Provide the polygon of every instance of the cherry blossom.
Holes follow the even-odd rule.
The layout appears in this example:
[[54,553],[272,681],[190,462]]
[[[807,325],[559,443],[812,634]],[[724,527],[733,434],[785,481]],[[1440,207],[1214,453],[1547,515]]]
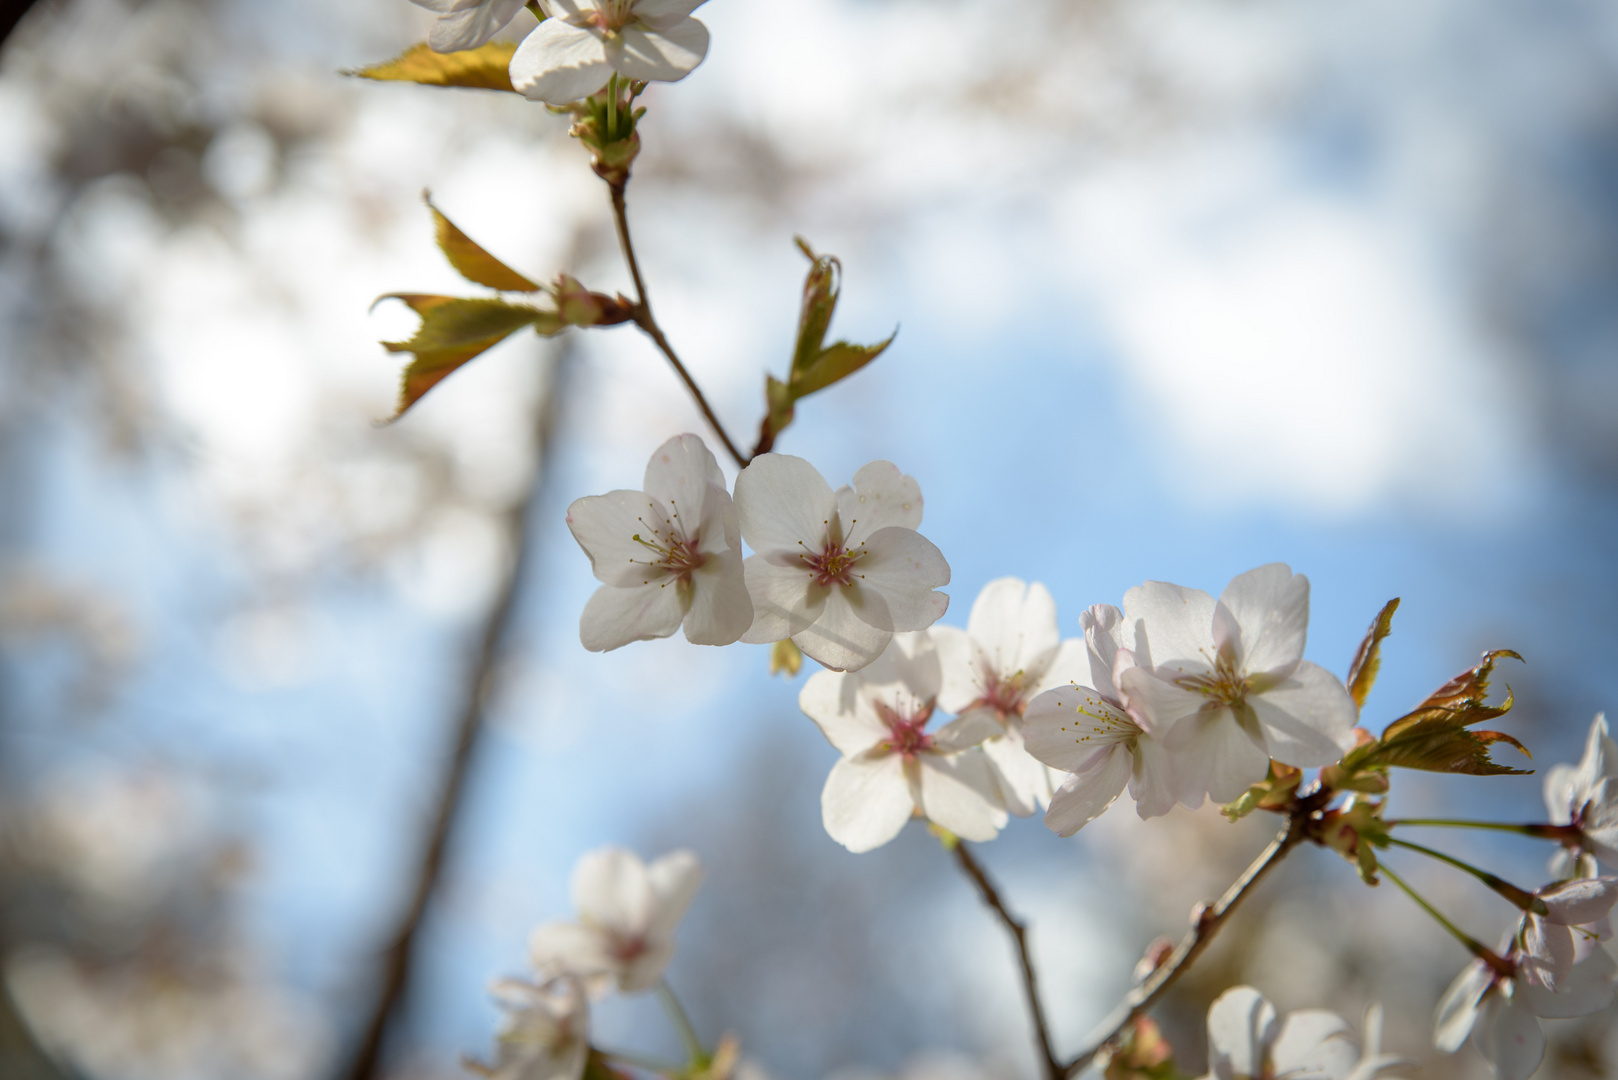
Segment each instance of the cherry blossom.
[[1029,753],[1043,763],[1069,773],[1051,799],[1044,823],[1059,835],[1069,836],[1101,814],[1128,785],[1141,818],[1165,815],[1176,803],[1176,787],[1168,751],[1152,732],[1150,720],[1126,707],[1117,680],[1134,665],[1133,651],[1119,646],[1119,635],[1124,631],[1119,610],[1109,605],[1095,605],[1080,616],[1085,635],[1084,672],[1071,685],[1046,691],[1030,702],[1023,719],[1023,733]]
[[429,45],[435,52],[448,52],[473,49],[486,43],[524,7],[524,0],[411,0],[416,4],[439,14],[429,36]]
[[1211,1005],[1207,1018],[1210,1070],[1206,1080],[1279,1080],[1290,1076],[1305,1080],[1372,1080],[1403,1060],[1380,1052],[1381,1010],[1373,1005],[1366,1016],[1366,1039],[1363,1051],[1356,1043],[1350,1026],[1335,1013],[1315,1009],[1294,1011],[1279,1022],[1274,1007],[1254,988],[1242,985],[1225,991]]
[[1204,592],[1152,580],[1127,592],[1124,605],[1126,630],[1133,633],[1136,666],[1123,674],[1120,686],[1136,714],[1145,718],[1174,755],[1181,800],[1196,807],[1205,795],[1219,802],[1232,801],[1267,774],[1270,758],[1299,768],[1332,764],[1354,745],[1355,705],[1344,685],[1328,671],[1302,658],[1307,627],[1309,587],[1307,579],[1276,562],[1235,577],[1217,601]]
[[742,535],[754,552],[744,564],[755,619],[741,640],[752,643],[769,643],[789,638],[805,653],[833,670],[857,670],[879,657],[896,632],[926,629],[946,612],[949,597],[932,590],[949,582],[950,568],[937,548],[915,531],[922,518],[922,499],[917,483],[888,461],[871,462],[856,472],[853,483],[834,492],[813,465],[798,457],[769,453],[758,456],[738,475],[735,490]]
[[1605,1009],[1613,999],[1618,966],[1604,949],[1598,947],[1572,968],[1554,991],[1531,982],[1521,949],[1516,945],[1523,932],[1521,927],[1506,936],[1498,954],[1482,955],[1468,964],[1439,1000],[1435,1021],[1435,1045],[1441,1052],[1454,1053],[1469,1036],[1501,1080],[1525,1080],[1537,1069],[1546,1048],[1540,1018],[1566,1018],[1586,1015]]
[[580,921],[548,923],[535,929],[530,938],[530,959],[536,970],[544,974],[566,974],[581,978],[592,994],[598,995],[613,987],[628,993],[655,987],[674,952],[673,934],[701,882],[702,870],[693,852],[681,849],[663,856],[648,865],[630,851],[609,847],[588,852],[577,861],[571,881],[572,897]]
[[980,712],[1004,730],[981,745],[996,773],[1008,811],[1022,817],[1049,804],[1053,786],[1051,770],[1028,754],[1023,745],[1023,714],[1030,700],[1045,690],[1087,677],[1082,640],[1060,640],[1054,599],[1044,585],[1007,577],[989,582],[975,600],[966,629],[935,625],[930,632],[940,657],[943,679],[937,702],[942,709],[963,716]]
[[566,520],[576,540],[590,558],[595,576],[604,583],[587,603],[580,621],[580,641],[591,651],[613,650],[632,641],[671,636],[683,623],[686,638],[695,644],[722,645],[737,641],[752,622],[753,611],[744,580],[737,515],[715,459],[697,435],[677,435],[658,448],[647,465],[643,492],[621,490],[579,499],[570,506]]
[[1578,766],[1558,764],[1547,773],[1544,788],[1545,801],[1553,823],[1577,829],[1577,836],[1552,858],[1551,872],[1560,877],[1596,875],[1596,860],[1618,868],[1618,746],[1610,736],[1604,714],[1598,714],[1592,723],[1584,755]]
[[1545,887],[1537,892],[1535,909],[1525,914],[1522,942],[1524,972],[1530,983],[1555,991],[1577,962],[1586,958],[1599,942],[1611,936],[1608,914],[1618,900],[1618,877],[1599,877],[1569,880]]
[[519,46],[509,65],[513,87],[528,98],[560,107],[601,90],[614,72],[630,80],[678,82],[704,59],[709,43],[708,29],[689,14],[704,0],[539,0],[550,17],[539,24]]
[[564,976],[540,986],[517,980],[497,980],[491,987],[491,993],[505,1013],[499,1033],[496,1059],[492,1065],[469,1064],[468,1068],[492,1080],[579,1080],[584,1071],[589,1050],[587,999],[578,981]]
[[912,816],[921,816],[968,840],[991,840],[1008,820],[994,775],[978,744],[1002,731],[997,723],[980,712],[958,718],[938,731],[926,731],[941,684],[939,657],[927,633],[894,634],[891,644],[878,659],[857,673],[818,672],[807,681],[799,697],[800,706],[843,757],[832,769],[822,793],[823,823],[832,838],[854,852],[869,851],[892,840]]

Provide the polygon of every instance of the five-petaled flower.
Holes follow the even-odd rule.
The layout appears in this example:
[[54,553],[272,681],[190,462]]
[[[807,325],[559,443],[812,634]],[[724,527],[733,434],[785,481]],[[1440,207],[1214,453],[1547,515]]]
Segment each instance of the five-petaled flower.
[[1538,890],[1534,895],[1534,906],[1524,914],[1522,936],[1523,969],[1529,983],[1557,991],[1575,964],[1584,960],[1611,934],[1608,915],[1618,899],[1618,877],[1594,877],[1558,882]]
[[1123,673],[1119,686],[1125,697],[1174,755],[1180,799],[1192,807],[1206,795],[1219,802],[1231,802],[1267,774],[1270,759],[1302,768],[1332,764],[1353,747],[1357,709],[1345,686],[1328,671],[1302,658],[1307,628],[1309,589],[1307,578],[1276,562],[1235,577],[1217,601],[1205,592],[1150,580],[1124,596],[1125,632],[1134,636],[1135,667]]
[[1597,860],[1618,869],[1618,746],[1610,736],[1604,714],[1598,714],[1592,723],[1584,755],[1577,766],[1558,764],[1549,771],[1545,779],[1544,798],[1553,823],[1571,829],[1574,835],[1564,841],[1564,847],[1552,858],[1551,871],[1559,877],[1595,875]]
[[580,978],[593,995],[615,988],[629,993],[655,987],[674,952],[673,934],[701,882],[702,870],[693,852],[679,849],[648,864],[632,853],[612,846],[584,854],[575,865],[570,887],[580,922],[555,922],[536,927],[530,938],[530,960],[540,974],[567,974]]
[[870,462],[856,473],[852,484],[834,492],[815,468],[802,458],[768,452],[753,460],[736,479],[735,494],[742,535],[755,552],[744,564],[755,619],[741,640],[767,644],[790,637],[802,651],[833,670],[857,670],[880,656],[896,632],[925,629],[946,612],[949,597],[932,590],[949,582],[949,566],[935,546],[916,532],[923,510],[918,484],[887,461]]
[[589,1050],[588,1003],[579,982],[565,974],[540,985],[510,979],[498,980],[489,989],[505,1014],[498,1035],[497,1057],[491,1066],[468,1062],[469,1069],[491,1080],[578,1080],[583,1075]]
[[1008,577],[989,582],[975,600],[966,629],[935,625],[930,631],[940,656],[943,679],[937,702],[943,710],[963,716],[980,713],[1004,729],[981,745],[995,770],[1008,811],[1022,817],[1049,803],[1052,791],[1052,772],[1024,749],[1023,715],[1029,701],[1043,691],[1081,679],[1089,673],[1083,662],[1084,642],[1060,640],[1055,603],[1045,585]]
[[822,793],[823,823],[832,838],[856,853],[871,850],[895,838],[910,818],[919,815],[968,840],[991,840],[1007,821],[996,780],[978,744],[1003,730],[981,713],[961,717],[937,731],[928,731],[941,681],[938,655],[927,633],[897,634],[881,657],[857,673],[818,672],[808,680],[800,694],[799,705],[843,756],[832,769]]
[[510,62],[512,87],[530,99],[561,106],[588,96],[602,88],[613,74],[637,81],[679,81],[704,59],[710,42],[707,28],[689,14],[704,0],[539,0],[550,16],[526,36]]
[[586,605],[580,621],[580,640],[591,651],[613,650],[632,641],[671,636],[683,624],[686,638],[695,644],[722,645],[737,641],[753,621],[753,610],[744,581],[737,515],[714,457],[695,434],[672,438],[654,453],[646,469],[643,492],[620,490],[577,500],[569,508],[566,522],[603,584]]

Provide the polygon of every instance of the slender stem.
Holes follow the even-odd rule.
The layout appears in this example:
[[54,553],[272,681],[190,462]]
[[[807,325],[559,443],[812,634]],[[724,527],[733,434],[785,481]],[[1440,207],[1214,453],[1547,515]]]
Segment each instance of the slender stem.
[[565,338],[550,365],[549,384],[534,421],[538,458],[527,494],[507,511],[503,523],[516,555],[500,592],[483,625],[461,692],[452,750],[444,768],[431,824],[417,864],[407,906],[382,957],[378,986],[355,1051],[339,1075],[349,1080],[370,1080],[381,1075],[386,1038],[402,1015],[415,966],[423,920],[444,876],[453,833],[464,804],[468,778],[483,735],[485,717],[513,631],[520,598],[534,574],[538,515],[545,496],[561,396],[565,391],[571,346]]
[[1192,930],[1181,941],[1166,961],[1129,993],[1102,1025],[1105,1035],[1065,1065],[1064,1074],[1069,1077],[1076,1075],[1112,1044],[1135,1019],[1152,1007],[1205,949],[1234,910],[1262,878],[1287,854],[1307,838],[1308,814],[1300,811],[1290,815],[1284,828],[1213,906],[1202,911],[1195,919]]
[[1496,957],[1492,951],[1459,928],[1418,893],[1404,879],[1385,864],[1380,864],[1378,870],[1389,878],[1474,955],[1483,958]]
[[664,979],[659,981],[656,988],[660,1001],[678,1032],[690,1059],[690,1065],[695,1068],[703,1067],[709,1062],[709,1056],[686,1013],[667,981]]
[[682,1072],[683,1067],[635,1052],[601,1048],[597,1047],[597,1052],[609,1059],[638,1068],[668,1076]]
[[1407,826],[1448,827],[1470,828],[1508,832],[1540,838],[1560,840],[1567,839],[1577,839],[1581,832],[1576,826],[1545,824],[1518,824],[1475,821],[1463,819],[1440,819],[1409,818],[1386,821],[1388,827]]
[[745,467],[749,460],[731,439],[694,379],[672,348],[652,314],[647,291],[634,249],[628,226],[624,185],[608,183],[618,239],[635,288],[636,300],[633,321],[654,343],[665,356],[683,382],[710,426],[739,467]]
[[1006,908],[993,884],[972,854],[964,841],[956,840],[952,847],[958,863],[977,887],[985,903],[991,908],[1013,937],[1020,961],[1025,995],[1032,1018],[1041,1059],[1042,1076],[1049,1080],[1059,1080],[1063,1070],[1054,1053],[1047,1022],[1038,993],[1036,974],[1032,964],[1027,942],[1027,925],[1013,916]]
[[1537,914],[1544,914],[1545,904],[1531,893],[1469,863],[1439,851],[1411,842],[1389,837],[1387,843],[1423,854],[1466,872],[1523,910],[1532,911],[1538,908]]

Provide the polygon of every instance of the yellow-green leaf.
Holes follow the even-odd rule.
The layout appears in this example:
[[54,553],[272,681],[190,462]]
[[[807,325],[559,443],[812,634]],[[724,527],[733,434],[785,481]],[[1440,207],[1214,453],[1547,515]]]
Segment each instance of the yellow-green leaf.
[[555,334],[564,326],[557,313],[489,298],[461,298],[422,294],[390,294],[382,299],[401,299],[423,318],[413,338],[403,342],[383,342],[384,347],[393,352],[410,352],[416,357],[404,372],[395,420],[432,388],[459,367],[522,328],[532,325],[540,334]]
[[503,291],[536,292],[540,286],[504,264],[471,239],[448,219],[431,201],[430,196],[426,200],[435,222],[437,243],[454,269],[469,281]]
[[508,41],[492,41],[475,49],[446,53],[435,52],[425,43],[418,43],[394,59],[355,70],[345,71],[347,75],[382,81],[404,81],[427,85],[463,87],[515,92],[510,80],[509,65],[517,45]]
[[1347,680],[1347,686],[1357,706],[1362,707],[1377,677],[1380,666],[1380,649],[1382,642],[1391,634],[1391,620],[1400,603],[1400,598],[1393,598],[1381,609],[1368,630],[1352,661]]
[[862,346],[840,341],[828,346],[808,365],[793,370],[790,383],[795,398],[801,398],[830,386],[857,371],[880,355],[893,342],[898,330],[887,339],[874,345]]

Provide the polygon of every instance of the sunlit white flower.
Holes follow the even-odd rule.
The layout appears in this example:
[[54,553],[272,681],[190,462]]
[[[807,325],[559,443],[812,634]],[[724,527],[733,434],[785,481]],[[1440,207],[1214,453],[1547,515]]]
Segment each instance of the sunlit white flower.
[[753,612],[744,581],[737,514],[714,457],[695,434],[672,437],[654,453],[646,468],[643,491],[618,490],[577,500],[569,508],[566,522],[590,560],[596,577],[604,583],[587,604],[580,620],[581,642],[593,652],[617,648],[632,641],[671,636],[683,624],[687,639],[695,644],[722,645],[735,642],[752,622]]
[[871,462],[856,472],[853,483],[834,492],[811,463],[793,456],[769,453],[757,457],[737,477],[735,495],[742,535],[754,552],[744,564],[755,619],[741,640],[765,644],[791,637],[802,651],[833,670],[857,670],[880,656],[895,632],[927,629],[947,610],[948,596],[932,590],[949,582],[949,566],[935,546],[916,532],[923,510],[918,484],[888,461]]
[[1552,823],[1576,829],[1579,834],[1553,856],[1550,869],[1557,877],[1594,876],[1596,860],[1618,869],[1618,746],[1610,736],[1604,714],[1598,714],[1592,723],[1583,757],[1577,766],[1557,764],[1546,775],[1544,794]]
[[1355,705],[1344,685],[1328,671],[1302,659],[1308,618],[1309,581],[1278,562],[1235,577],[1217,601],[1203,591],[1150,581],[1125,594],[1125,629],[1134,635],[1135,667],[1123,674],[1119,688],[1175,756],[1181,800],[1195,807],[1205,794],[1218,802],[1232,801],[1267,774],[1270,759],[1302,768],[1333,764],[1354,745]]
[[493,1080],[577,1080],[583,1074],[589,1050],[588,1003],[577,980],[564,976],[539,986],[516,980],[497,980],[491,987],[491,993],[505,1013],[499,1033],[496,1059],[492,1065],[470,1065],[474,1071]]
[[550,17],[539,24],[519,46],[509,65],[513,87],[530,99],[563,106],[600,90],[614,72],[630,80],[679,81],[703,60],[710,42],[707,28],[689,14],[704,0],[540,0]]
[[1587,957],[1600,941],[1611,937],[1608,915],[1618,899],[1618,877],[1597,877],[1563,881],[1539,890],[1534,897],[1547,908],[1543,914],[1533,910],[1525,915],[1522,937],[1523,967],[1529,982],[1556,991],[1575,964]]
[[1150,720],[1128,710],[1117,681],[1134,663],[1132,650],[1120,647],[1119,636],[1124,631],[1119,610],[1109,605],[1095,605],[1080,616],[1084,634],[1083,672],[1075,684],[1048,690],[1030,702],[1023,720],[1023,734],[1029,753],[1043,763],[1069,773],[1053,795],[1044,822],[1061,836],[1069,836],[1102,813],[1128,785],[1142,819],[1167,813],[1176,803],[1176,787],[1167,750],[1152,732]]
[[822,793],[823,822],[830,836],[854,852],[865,852],[893,840],[912,816],[919,815],[968,840],[991,840],[1007,820],[995,778],[978,744],[1003,730],[981,713],[961,717],[936,732],[926,731],[941,683],[938,655],[927,634],[917,632],[896,635],[881,657],[856,673],[818,672],[808,680],[800,694],[800,706],[843,757],[832,769]]
[[675,930],[701,882],[702,870],[693,852],[679,849],[647,864],[630,851],[609,847],[588,852],[577,861],[572,878],[572,897],[580,921],[548,923],[535,929],[530,938],[530,958],[535,969],[545,975],[566,974],[581,978],[592,993],[599,994],[614,986],[627,993],[655,987],[673,954]]
[[1505,938],[1497,955],[1478,957],[1465,967],[1437,1004],[1434,1045],[1442,1052],[1453,1053],[1470,1037],[1483,1057],[1491,1063],[1499,1080],[1525,1080],[1536,1070],[1545,1052],[1545,1039],[1539,1018],[1566,1018],[1587,1015],[1604,1009],[1612,1002],[1618,966],[1604,949],[1596,947],[1561,980],[1555,991],[1532,983],[1526,974],[1523,953],[1517,948],[1520,928]]
[[523,8],[525,0],[411,0],[416,4],[439,14],[429,36],[429,45],[435,52],[446,52],[473,49],[485,44]]
[[1362,1052],[1349,1025],[1335,1013],[1315,1009],[1295,1011],[1279,1022],[1274,1007],[1252,987],[1238,986],[1225,991],[1211,1005],[1207,1019],[1210,1067],[1209,1080],[1369,1080],[1402,1063],[1400,1058],[1380,1053],[1381,1010],[1373,1004],[1366,1017],[1366,1041]]
[[1007,577],[989,582],[975,600],[966,629],[935,625],[930,632],[939,653],[942,675],[938,706],[960,716],[981,713],[1001,727],[1002,733],[983,742],[982,748],[996,772],[1008,811],[1022,817],[1049,803],[1053,786],[1051,770],[1029,755],[1023,746],[1022,717],[1029,701],[1045,690],[1087,678],[1083,641],[1060,639],[1054,600],[1044,585]]

